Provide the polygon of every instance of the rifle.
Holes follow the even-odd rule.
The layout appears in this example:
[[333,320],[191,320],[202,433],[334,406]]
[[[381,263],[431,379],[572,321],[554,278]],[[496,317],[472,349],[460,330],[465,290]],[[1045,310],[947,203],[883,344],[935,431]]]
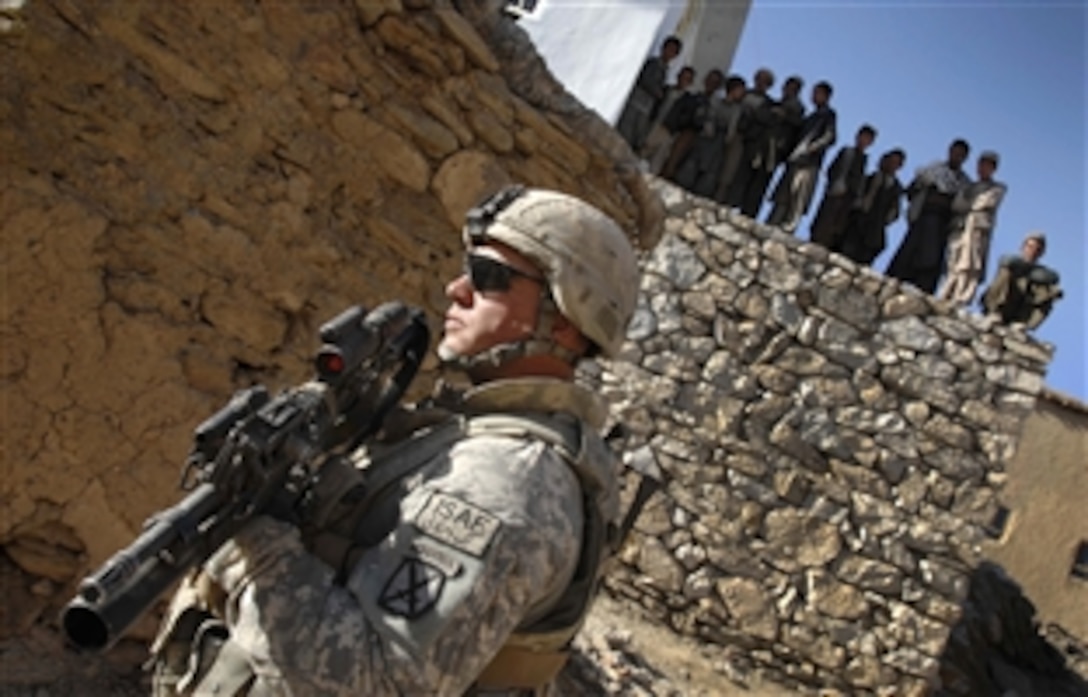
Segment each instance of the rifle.
[[195,428],[192,448],[183,469],[180,488],[189,492],[178,504],[149,516],[138,538],[81,581],[77,594],[63,609],[61,623],[66,639],[79,650],[106,651],[182,575],[205,560],[255,516],[265,512],[296,521],[305,508],[308,485],[327,457],[352,450],[378,430],[386,413],[399,400],[416,373],[428,347],[430,335],[422,311],[391,301],[368,313],[360,305],[350,308],[319,328],[322,345],[314,358],[316,378],[271,398],[266,388],[259,385],[237,392],[226,406]]

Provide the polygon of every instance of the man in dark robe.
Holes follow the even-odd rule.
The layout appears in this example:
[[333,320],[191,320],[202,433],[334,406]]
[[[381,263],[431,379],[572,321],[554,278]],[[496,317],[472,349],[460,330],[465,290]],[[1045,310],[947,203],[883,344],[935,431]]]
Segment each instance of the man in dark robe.
[[800,139],[787,159],[787,165],[775,188],[771,200],[775,203],[766,221],[769,225],[775,225],[792,234],[809,208],[814,193],[816,180],[827,149],[835,143],[837,136],[837,114],[828,104],[834,88],[828,83],[820,82],[813,87],[812,96],[814,110],[804,118]]
[[934,163],[919,170],[906,191],[910,202],[907,219],[909,226],[906,234],[887,270],[887,275],[911,283],[927,293],[934,293],[943,269],[945,254],[953,216],[952,203],[957,193],[972,182],[962,170],[962,165],[969,153],[969,145],[965,140],[957,139],[950,145],[947,161]]
[[810,230],[810,240],[829,249],[838,247],[847,224],[849,216],[861,192],[867,161],[866,152],[876,138],[876,130],[867,124],[860,127],[855,136],[854,145],[841,148],[826,173],[827,183],[824,196]]
[[741,159],[725,202],[750,217],[756,217],[776,163],[774,136],[774,117],[773,108],[776,103],[768,93],[775,80],[774,72],[762,67],[754,75],[752,88],[747,92],[742,102],[743,107],[741,133],[743,148]]
[[668,65],[681,51],[682,43],[677,37],[669,36],[663,43],[659,56],[652,56],[644,64],[632,89],[616,126],[617,130],[636,153],[641,149],[649,133],[653,114],[657,106],[664,97]]
[[1025,239],[1019,256],[1006,256],[1001,258],[998,272],[993,282],[982,296],[981,304],[988,315],[994,316],[1004,324],[1022,323],[1027,329],[1036,329],[1052,310],[1054,302],[1065,295],[1059,285],[1060,278],[1057,272],[1039,263],[1046,247],[1046,239],[1042,232],[1031,232]]
[[886,227],[898,218],[903,188],[896,175],[905,162],[905,153],[899,149],[894,149],[882,155],[877,170],[865,179],[859,196],[850,214],[846,228],[838,243],[830,249],[842,254],[859,264],[868,265],[886,248]]

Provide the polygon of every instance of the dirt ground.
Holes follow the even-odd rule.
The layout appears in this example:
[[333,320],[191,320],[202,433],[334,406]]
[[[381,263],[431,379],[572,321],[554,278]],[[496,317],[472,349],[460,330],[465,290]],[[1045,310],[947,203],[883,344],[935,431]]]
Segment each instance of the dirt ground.
[[[743,673],[727,656],[727,652],[720,647],[681,637],[641,616],[639,608],[603,594],[595,602],[593,610],[575,644],[577,652],[559,685],[563,697],[588,694],[587,689],[598,688],[591,694],[657,697],[782,697],[796,693],[761,681]],[[567,679],[588,672],[596,677],[571,689]]]
[[[681,638],[641,617],[637,608],[602,594],[576,643],[577,652],[558,683],[558,693],[564,697],[593,695],[635,697],[775,697],[794,694],[769,685],[743,684],[735,668],[725,659],[722,649],[703,646],[692,640]],[[137,667],[145,658],[145,647],[139,642],[122,642],[106,656],[81,656],[63,648],[56,633],[40,627],[24,638],[0,643],[0,694],[4,697],[143,697],[149,693],[148,677]]]

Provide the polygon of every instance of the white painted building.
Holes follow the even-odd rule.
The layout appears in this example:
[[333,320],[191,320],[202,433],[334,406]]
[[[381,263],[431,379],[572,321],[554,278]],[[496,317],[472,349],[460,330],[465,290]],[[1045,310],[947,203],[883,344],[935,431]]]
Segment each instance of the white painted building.
[[684,65],[691,65],[697,70],[697,82],[709,69],[717,67],[728,74],[752,0],[511,0],[510,7],[521,15],[520,23],[529,34],[554,75],[585,104],[612,123],[617,121],[627,96],[646,58],[658,52],[665,37],[676,34],[684,43],[684,50],[671,66],[674,72]]

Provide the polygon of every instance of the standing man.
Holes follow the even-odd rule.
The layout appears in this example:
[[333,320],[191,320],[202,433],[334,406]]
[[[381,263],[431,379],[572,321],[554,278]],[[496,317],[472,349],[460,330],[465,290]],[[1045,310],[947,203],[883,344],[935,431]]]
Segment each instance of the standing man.
[[855,136],[854,145],[842,147],[827,171],[827,183],[824,196],[810,230],[810,240],[829,249],[836,249],[839,245],[850,214],[860,193],[867,163],[866,151],[875,140],[876,131],[872,126],[865,124],[859,128]]
[[967,307],[973,302],[980,283],[985,279],[987,260],[998,208],[1007,190],[1007,185],[993,179],[999,160],[998,153],[985,150],[978,158],[977,167],[978,180],[958,192],[952,203],[952,210],[954,215],[948,249],[947,275],[939,293],[939,297]]
[[625,139],[635,153],[640,151],[649,132],[654,112],[664,97],[668,65],[681,51],[682,43],[677,37],[669,36],[663,43],[659,56],[652,56],[645,62],[631,91],[616,127],[621,136]]
[[[721,88],[723,77],[721,71],[713,69],[704,77],[704,87],[701,92],[685,96],[675,104],[671,114],[666,118],[666,122],[679,131],[661,173],[663,177],[683,186],[680,182],[681,171],[694,155],[696,145],[702,133],[707,126],[713,103],[717,98],[714,94]],[[688,182],[693,181],[693,177],[689,177]]]
[[324,465],[315,494],[319,518],[304,521],[301,527],[260,516],[211,556],[177,593],[154,645],[154,695],[326,695],[456,695],[501,689],[532,695],[557,674],[594,594],[601,560],[613,541],[618,504],[615,460],[598,433],[607,410],[598,396],[573,382],[575,363],[589,355],[616,356],[636,302],[639,269],[622,229],[595,207],[557,192],[511,186],[468,213],[464,229],[465,271],[445,287],[450,300],[438,356],[468,376],[473,388],[428,409],[416,409],[408,437],[368,445]]
[[739,104],[736,100],[736,87],[734,82],[732,101],[724,101],[715,94],[723,83],[724,77],[721,71],[714,69],[707,74],[703,99],[695,114],[694,121],[697,131],[691,148],[677,171],[675,180],[678,185],[696,195],[709,198],[715,193],[724,162],[727,141],[735,135],[740,112]]
[[[773,165],[767,184],[773,178],[775,170],[786,163],[788,157],[793,151],[800,139],[806,111],[799,96],[805,82],[798,76],[791,76],[783,83],[780,101],[772,107],[774,138]],[[760,203],[766,195],[766,185],[760,195]]]
[[773,108],[775,103],[768,93],[775,80],[774,72],[762,67],[754,74],[752,87],[746,94],[742,102],[742,130],[743,152],[726,203],[739,209],[745,215],[753,218],[757,216],[776,162],[774,149]]
[[801,218],[807,211],[811,203],[817,178],[827,149],[835,143],[837,136],[837,114],[828,104],[833,91],[832,86],[827,82],[822,81],[813,86],[812,99],[814,110],[803,120],[799,142],[788,157],[786,169],[780,178],[771,199],[775,203],[766,222],[780,227],[791,234],[795,232]]
[[722,106],[728,124],[723,145],[722,165],[718,177],[718,184],[713,196],[716,201],[723,204],[727,202],[728,193],[731,188],[742,159],[744,146],[742,136],[744,110],[742,103],[746,89],[745,81],[738,75],[732,75],[725,81],[725,95]]
[[684,66],[677,75],[677,83],[667,88],[667,93],[655,116],[650,132],[646,139],[641,155],[646,162],[650,173],[659,174],[664,166],[679,130],[677,123],[680,118],[669,119],[679,105],[686,103],[693,96],[690,90],[695,78],[695,71],[691,66]]
[[1019,256],[1006,256],[1001,258],[998,272],[993,282],[983,295],[981,303],[986,313],[1004,324],[1022,323],[1027,329],[1036,329],[1053,309],[1053,303],[1065,295],[1060,287],[1058,273],[1038,262],[1046,251],[1046,236],[1040,232],[1031,232],[1025,238]]
[[900,149],[894,149],[882,155],[877,170],[866,178],[861,194],[850,215],[846,230],[837,246],[832,249],[860,264],[869,265],[886,248],[886,227],[898,218],[903,188],[896,175],[905,162],[906,154]]
[[910,202],[907,216],[908,230],[887,270],[887,275],[910,283],[931,295],[935,290],[943,267],[952,215],[952,201],[958,193],[972,182],[962,170],[962,165],[969,153],[969,145],[964,139],[955,139],[949,147],[948,159],[919,169],[906,194]]

